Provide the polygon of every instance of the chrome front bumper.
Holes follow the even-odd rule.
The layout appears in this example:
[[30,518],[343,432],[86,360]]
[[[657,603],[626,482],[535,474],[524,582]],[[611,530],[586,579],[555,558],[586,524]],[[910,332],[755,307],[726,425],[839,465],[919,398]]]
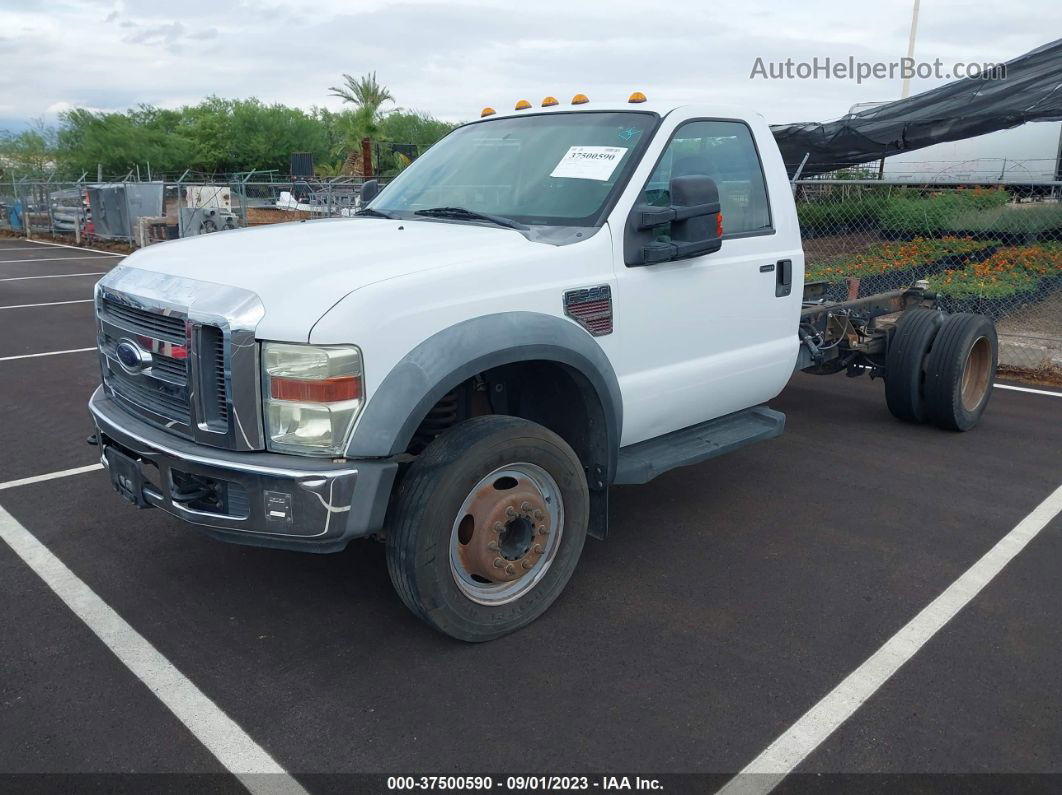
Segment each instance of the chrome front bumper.
[[[89,403],[104,466],[110,468],[113,459],[132,460],[143,482],[137,484],[140,505],[158,507],[179,518],[202,527],[209,534],[222,540],[251,545],[320,552],[341,551],[351,539],[381,530],[398,463],[384,460],[359,460],[336,464],[332,460],[259,452],[238,452],[204,446],[166,433],[127,413],[99,387]],[[223,495],[214,505],[202,497],[205,492]]]

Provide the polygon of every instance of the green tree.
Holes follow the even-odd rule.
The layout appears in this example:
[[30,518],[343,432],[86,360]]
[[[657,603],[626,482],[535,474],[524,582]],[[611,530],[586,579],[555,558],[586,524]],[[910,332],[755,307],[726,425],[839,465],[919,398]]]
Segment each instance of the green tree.
[[378,137],[380,121],[388,113],[392,113],[396,108],[385,112],[380,109],[385,102],[394,102],[394,97],[386,87],[378,83],[375,71],[359,78],[343,73],[344,85],[329,87],[331,94],[355,106],[354,115],[347,120],[346,131],[350,135],[349,148],[356,148],[359,140],[361,145],[364,173],[370,176],[373,172],[371,150],[372,140]]
[[31,128],[16,134],[0,130],[0,172],[6,178],[12,175],[18,177],[28,176],[35,177],[43,177],[56,171],[57,137],[55,129],[45,124],[42,118],[34,121]]

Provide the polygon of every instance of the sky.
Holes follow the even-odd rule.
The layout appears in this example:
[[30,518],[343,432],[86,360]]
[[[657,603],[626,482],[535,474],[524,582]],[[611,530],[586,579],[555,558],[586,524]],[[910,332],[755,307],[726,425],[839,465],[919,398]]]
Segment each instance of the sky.
[[[595,99],[619,100],[638,89],[655,101],[739,104],[757,109],[772,123],[832,120],[856,103],[900,98],[901,79],[856,81],[750,79],[757,57],[765,62],[819,58],[893,61],[906,54],[913,0],[803,0],[797,2],[678,0],[469,0],[261,2],[110,0],[0,0],[0,129],[18,130],[37,117],[53,124],[59,112],[74,107],[119,111],[144,103],[170,107],[196,103],[206,96],[249,97],[301,107],[341,107],[328,91],[346,73],[360,75],[374,70],[403,108],[421,110],[454,122],[476,117],[485,104],[504,109],[522,97],[537,104],[546,94],[566,99],[580,91]],[[1056,0],[922,0],[915,56],[919,60],[995,62],[1009,60],[1062,33],[1062,4]],[[946,79],[913,79],[912,94],[942,84]]]

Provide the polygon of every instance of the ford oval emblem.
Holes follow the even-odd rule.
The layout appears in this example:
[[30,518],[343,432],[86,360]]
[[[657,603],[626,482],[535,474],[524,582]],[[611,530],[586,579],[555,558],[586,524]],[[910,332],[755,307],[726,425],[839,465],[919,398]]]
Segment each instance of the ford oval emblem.
[[131,374],[139,373],[151,365],[151,355],[130,339],[123,339],[116,344],[115,354],[121,367],[127,372]]

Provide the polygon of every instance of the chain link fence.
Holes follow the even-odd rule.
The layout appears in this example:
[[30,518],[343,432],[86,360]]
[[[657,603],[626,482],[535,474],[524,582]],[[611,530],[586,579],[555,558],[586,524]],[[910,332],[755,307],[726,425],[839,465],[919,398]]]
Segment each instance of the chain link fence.
[[314,218],[349,216],[359,208],[363,177],[339,177],[324,179],[280,178],[252,173],[218,178],[182,177],[172,180],[141,181],[128,179],[98,182],[19,179],[0,186],[0,228],[31,236],[68,238],[77,243],[117,243],[140,247],[164,240],[196,236],[225,230]]
[[924,279],[939,296],[939,304],[948,312],[976,312],[993,317],[1000,333],[1000,365],[1029,370],[1062,369],[1062,183],[1053,181],[990,186],[884,182],[877,180],[806,179],[793,183],[807,263],[806,280],[827,282],[827,297],[836,300],[900,288]]

